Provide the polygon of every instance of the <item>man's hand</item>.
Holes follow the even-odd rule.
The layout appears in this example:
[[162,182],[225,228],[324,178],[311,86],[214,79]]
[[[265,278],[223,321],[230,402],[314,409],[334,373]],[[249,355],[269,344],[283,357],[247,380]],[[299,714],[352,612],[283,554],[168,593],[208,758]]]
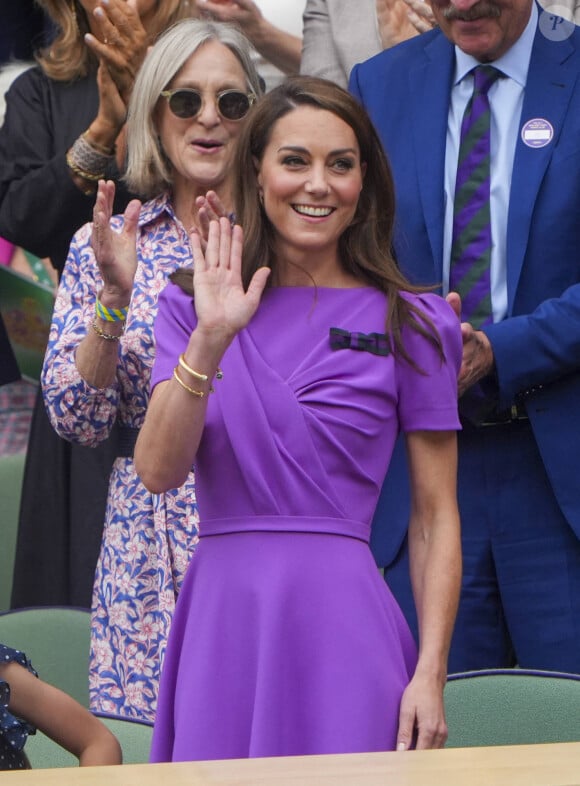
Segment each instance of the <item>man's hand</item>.
[[[461,330],[463,345],[463,351],[462,362],[458,382],[458,396],[462,395],[472,386],[492,371],[494,363],[493,351],[488,338],[482,331],[476,330],[467,322],[461,322]],[[446,298],[460,320],[461,310],[461,299],[457,292],[450,292]]]

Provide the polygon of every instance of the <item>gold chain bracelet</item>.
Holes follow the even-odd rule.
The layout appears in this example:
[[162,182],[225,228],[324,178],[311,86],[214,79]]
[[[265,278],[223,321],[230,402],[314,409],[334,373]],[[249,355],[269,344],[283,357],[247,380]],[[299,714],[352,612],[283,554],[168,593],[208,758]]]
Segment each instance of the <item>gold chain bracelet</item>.
[[91,324],[92,328],[97,335],[102,338],[108,341],[119,341],[123,332],[123,331],[118,335],[111,334],[104,331],[100,328],[95,319]]

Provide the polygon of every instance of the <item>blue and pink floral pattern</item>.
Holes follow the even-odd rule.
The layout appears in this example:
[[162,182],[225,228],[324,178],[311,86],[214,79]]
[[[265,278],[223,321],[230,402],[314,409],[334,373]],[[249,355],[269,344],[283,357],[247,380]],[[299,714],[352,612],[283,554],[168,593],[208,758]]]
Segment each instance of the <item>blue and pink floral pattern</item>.
[[[198,517],[192,472],[182,488],[158,495],[149,493],[138,479],[131,458],[116,458],[111,476],[103,537],[94,585],[91,636],[90,685],[91,709],[153,721],[156,707],[159,675],[176,598],[197,540]],[[158,297],[175,268],[193,263],[187,233],[175,215],[168,194],[146,203],[141,210],[137,243],[138,264],[125,332],[119,343],[119,358],[116,377],[112,385],[98,390],[82,380],[75,363],[75,352],[94,320],[95,298],[103,284],[90,243],[92,225],[84,225],[73,238],[57,296],[42,377],[45,404],[54,429],[66,440],[93,447],[108,436],[116,419],[122,426],[141,427],[149,399],[150,374],[155,352],[153,329]],[[121,227],[122,217],[113,218],[114,227]]]

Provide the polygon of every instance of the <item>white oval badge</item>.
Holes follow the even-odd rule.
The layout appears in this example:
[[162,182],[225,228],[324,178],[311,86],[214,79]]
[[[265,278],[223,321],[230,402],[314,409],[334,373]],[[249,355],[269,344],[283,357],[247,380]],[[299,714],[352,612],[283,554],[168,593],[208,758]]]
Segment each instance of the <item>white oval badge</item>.
[[547,145],[552,141],[554,134],[554,129],[550,122],[542,118],[535,118],[526,122],[522,127],[521,136],[522,140],[528,147],[535,148],[541,148]]
[[542,0],[543,9],[540,14],[538,25],[539,29],[548,40],[556,42],[565,40],[571,36],[575,29],[574,16],[570,8],[548,0]]

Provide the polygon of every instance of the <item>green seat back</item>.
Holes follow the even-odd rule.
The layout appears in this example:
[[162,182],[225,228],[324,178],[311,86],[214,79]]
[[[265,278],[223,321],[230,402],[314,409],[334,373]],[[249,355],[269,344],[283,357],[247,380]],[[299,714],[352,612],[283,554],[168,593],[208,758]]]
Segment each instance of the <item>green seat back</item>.
[[25,453],[16,454],[0,457],[0,531],[2,539],[0,549],[0,612],[9,609],[12,585],[21,493],[25,459]]
[[570,675],[557,673],[515,669],[479,672],[471,672],[450,676],[445,688],[445,707],[449,733],[447,747],[463,747],[528,744],[556,742],[580,741],[580,675]]
[[[104,723],[117,738],[122,748],[124,764],[139,764],[148,762],[153,730],[152,726],[148,724],[121,718],[104,715],[97,713],[97,717]],[[66,751],[42,733],[38,732],[34,735],[29,737],[25,749],[33,769],[43,769],[63,767],[73,767],[79,765],[76,757]]]
[[0,614],[0,641],[6,645],[23,651],[32,663],[40,678],[66,692],[84,706],[89,707],[88,672],[90,637],[90,614],[88,610],[63,607],[41,607],[37,608],[16,610]]

